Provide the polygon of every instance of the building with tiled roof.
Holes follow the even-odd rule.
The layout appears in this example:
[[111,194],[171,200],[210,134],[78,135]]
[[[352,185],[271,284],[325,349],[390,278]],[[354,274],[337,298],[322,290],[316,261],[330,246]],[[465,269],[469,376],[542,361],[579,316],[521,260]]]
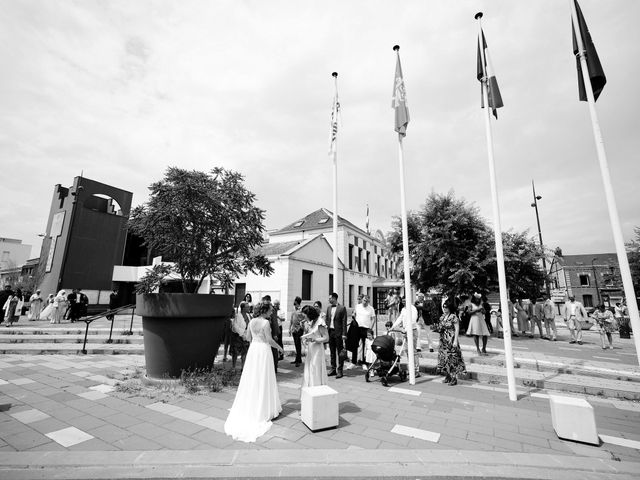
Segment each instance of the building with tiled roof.
[[622,301],[624,295],[618,261],[616,253],[602,253],[604,254],[555,255],[552,261],[549,273],[551,277],[552,297],[556,303],[563,303],[569,296],[573,296],[587,308],[594,307],[601,303],[612,306],[616,303]]
[[318,300],[326,304],[329,294],[334,290],[339,296],[339,302],[354,309],[359,294],[367,294],[377,311],[385,311],[384,302],[389,289],[403,287],[398,275],[399,261],[390,251],[381,232],[373,235],[338,215],[338,239],[339,277],[335,283],[332,275],[333,243],[333,213],[325,208],[320,208],[276,230],[269,232],[269,241],[260,248],[272,264],[275,273],[269,277],[262,277],[250,274],[235,281],[236,304],[249,292],[255,300],[267,294],[280,300],[284,309],[290,309],[295,297],[300,296],[306,304]]

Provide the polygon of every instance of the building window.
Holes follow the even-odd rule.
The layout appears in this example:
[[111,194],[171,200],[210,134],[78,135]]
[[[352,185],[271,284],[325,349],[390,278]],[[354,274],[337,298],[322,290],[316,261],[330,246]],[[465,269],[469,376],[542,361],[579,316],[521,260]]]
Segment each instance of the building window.
[[313,272],[306,270],[302,270],[302,289],[301,296],[302,300],[311,300],[312,278]]
[[585,275],[579,275],[579,280],[581,288],[582,287],[586,287],[590,286],[590,282],[589,275],[583,274]]
[[333,291],[334,293],[334,285],[333,274],[329,274],[329,293],[330,295]]
[[360,247],[358,250],[357,266],[359,272],[362,272],[362,250]]
[[370,253],[368,250],[366,253],[366,273],[369,274],[370,272]]
[[357,247],[358,243],[358,237],[356,236],[354,236],[354,245],[356,245]]
[[371,287],[367,287],[366,290],[366,294],[370,301],[371,303]]
[[348,304],[349,308],[351,308],[353,307],[353,303],[354,287],[353,285],[349,285],[349,293]]
[[353,270],[353,245],[349,244],[348,249],[348,258],[349,256],[348,266],[350,270]]
[[387,278],[388,278],[388,261],[389,260],[385,259],[384,266],[384,277]]
[[379,276],[380,276],[380,257],[378,254],[377,258],[376,269],[376,275]]
[[589,294],[585,294],[587,295],[583,295],[583,303],[584,307],[593,307],[593,296]]

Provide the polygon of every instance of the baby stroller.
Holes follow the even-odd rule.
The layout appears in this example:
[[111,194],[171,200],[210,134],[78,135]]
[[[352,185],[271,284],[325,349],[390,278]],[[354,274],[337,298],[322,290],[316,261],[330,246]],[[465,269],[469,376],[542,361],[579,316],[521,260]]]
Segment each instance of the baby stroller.
[[376,355],[376,359],[369,367],[365,373],[365,381],[370,383],[370,379],[373,375],[372,371],[380,378],[381,384],[388,387],[388,379],[390,375],[398,374],[402,382],[407,379],[408,372],[401,368],[400,362],[401,358],[396,349],[396,340],[393,335],[395,332],[403,335],[403,345],[406,340],[405,334],[398,330],[388,330],[386,335],[382,335],[375,338],[371,346],[372,351]]

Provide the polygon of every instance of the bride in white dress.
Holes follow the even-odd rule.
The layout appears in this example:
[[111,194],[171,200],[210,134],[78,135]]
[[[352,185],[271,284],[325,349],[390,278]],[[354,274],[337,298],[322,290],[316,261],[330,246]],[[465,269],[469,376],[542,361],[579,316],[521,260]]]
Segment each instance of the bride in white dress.
[[271,420],[279,415],[282,409],[278,391],[271,348],[275,348],[282,352],[282,348],[273,340],[269,320],[272,306],[262,303],[257,306],[259,316],[251,320],[248,327],[247,339],[251,342],[246,357],[241,377],[234,402],[224,426],[225,433],[240,441],[247,442],[253,442],[269,430],[272,424]]

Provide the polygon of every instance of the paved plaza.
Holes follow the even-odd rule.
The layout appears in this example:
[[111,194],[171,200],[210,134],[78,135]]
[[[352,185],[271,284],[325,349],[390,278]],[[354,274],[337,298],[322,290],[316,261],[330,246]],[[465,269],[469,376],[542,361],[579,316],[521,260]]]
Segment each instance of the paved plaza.
[[[235,387],[208,394],[181,394],[172,387],[129,389],[144,372],[144,355],[67,355],[5,354],[0,357],[0,479],[61,478],[202,478],[223,477],[340,478],[345,476],[415,478],[424,476],[453,478],[479,476],[490,478],[637,478],[640,473],[640,402],[584,395],[594,408],[601,445],[593,446],[559,439],[553,430],[547,390],[519,385],[517,403],[508,400],[506,385],[467,380],[454,387],[442,383],[442,378],[423,373],[413,386],[395,379],[386,388],[378,381],[366,383],[361,367],[346,369],[343,379],[330,378],[329,385],[339,392],[340,424],[336,429],[312,432],[299,419],[302,370],[282,361],[277,375],[283,410],[268,433],[252,444],[236,442],[223,433],[223,425],[235,394]],[[540,340],[515,341],[517,359],[585,366],[583,360],[542,353],[536,345],[553,343]],[[597,368],[623,371],[635,376],[632,358],[622,364],[623,343],[618,350],[605,352],[612,360],[595,361]],[[492,340],[493,356],[499,358],[501,341]],[[475,359],[465,346],[464,355],[471,370]],[[586,351],[595,357],[595,347],[588,342]],[[423,368],[428,370],[430,354],[426,351]]]

